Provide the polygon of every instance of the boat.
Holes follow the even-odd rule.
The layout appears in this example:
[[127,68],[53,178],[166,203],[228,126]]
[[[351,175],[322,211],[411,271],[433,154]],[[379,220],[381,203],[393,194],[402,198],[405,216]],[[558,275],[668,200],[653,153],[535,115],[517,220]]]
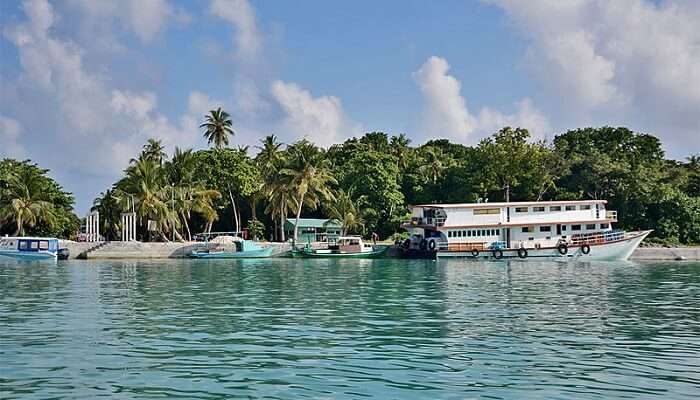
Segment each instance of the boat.
[[293,257],[311,258],[376,258],[382,256],[388,248],[385,246],[373,246],[364,242],[360,236],[342,236],[329,243],[326,248],[315,249],[309,244],[301,248],[293,247],[292,254]]
[[411,207],[411,219],[401,224],[409,233],[410,237],[398,245],[401,254],[407,257],[441,258],[458,257],[468,258],[515,259],[544,258],[593,260],[627,260],[639,245],[652,231],[648,230],[627,232],[612,228],[612,224],[617,222],[617,212],[606,209],[607,200],[580,200],[576,201],[548,201],[526,202],[438,204],[424,204]]
[[209,259],[257,258],[264,258],[271,257],[275,249],[275,246],[261,246],[255,241],[240,238],[236,236],[224,235],[220,233],[212,233],[210,234],[200,234],[199,236],[204,238],[205,242],[204,248],[192,251],[189,256],[192,258]]
[[59,249],[59,240],[55,238],[33,237],[6,237],[0,238],[0,256],[12,258],[20,260],[57,260],[60,251],[66,252],[62,249]]

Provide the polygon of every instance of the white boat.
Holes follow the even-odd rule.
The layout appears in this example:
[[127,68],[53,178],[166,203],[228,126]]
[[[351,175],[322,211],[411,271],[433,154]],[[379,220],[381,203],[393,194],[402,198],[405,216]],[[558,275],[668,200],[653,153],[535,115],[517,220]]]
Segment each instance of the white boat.
[[57,260],[59,252],[59,241],[55,238],[31,237],[2,237],[0,240],[0,256],[23,260]]
[[412,206],[412,218],[402,225],[410,232],[410,237],[400,245],[402,252],[408,256],[460,257],[519,258],[573,258],[589,260],[626,260],[651,231],[626,232],[612,229],[612,224],[617,222],[617,211],[606,210],[606,200],[573,201],[440,204],[427,204]]

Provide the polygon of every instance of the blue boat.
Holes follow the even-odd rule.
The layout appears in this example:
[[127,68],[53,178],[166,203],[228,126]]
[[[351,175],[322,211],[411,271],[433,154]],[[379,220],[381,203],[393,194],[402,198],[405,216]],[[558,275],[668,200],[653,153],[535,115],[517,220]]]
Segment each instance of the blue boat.
[[[209,235],[214,235],[214,233],[205,236],[207,241],[205,249],[193,251],[190,255],[191,258],[222,259],[241,258],[264,258],[271,257],[274,251],[274,246],[270,246],[264,247],[253,241],[230,236],[219,236],[213,241],[209,241]],[[217,242],[216,239],[225,239]]]
[[59,252],[59,241],[55,238],[31,237],[2,237],[0,240],[0,256],[8,257],[21,260],[57,260]]

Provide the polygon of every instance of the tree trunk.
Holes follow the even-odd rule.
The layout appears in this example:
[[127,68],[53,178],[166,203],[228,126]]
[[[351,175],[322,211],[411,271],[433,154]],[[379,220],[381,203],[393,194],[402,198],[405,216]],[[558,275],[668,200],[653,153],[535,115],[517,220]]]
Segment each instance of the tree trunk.
[[239,231],[239,224],[237,211],[235,201],[232,195],[232,194],[231,190],[229,185],[228,190],[229,194],[232,205],[233,213],[235,228],[235,232],[238,233]]
[[192,239],[190,228],[188,223],[187,218],[184,212],[184,210],[181,214],[183,219],[183,222],[187,231],[188,241],[191,241]]
[[251,208],[252,220],[257,220],[257,214],[256,210],[257,202],[257,194],[254,194],[251,198]]
[[17,219],[17,229],[14,235],[15,236],[21,236],[23,223],[21,216],[18,216]]

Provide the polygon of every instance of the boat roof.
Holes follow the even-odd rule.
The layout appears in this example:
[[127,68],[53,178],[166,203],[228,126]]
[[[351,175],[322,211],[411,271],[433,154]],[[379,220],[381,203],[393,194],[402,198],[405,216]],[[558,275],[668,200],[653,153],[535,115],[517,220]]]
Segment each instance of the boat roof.
[[42,237],[18,237],[2,236],[0,239],[4,239],[25,240],[59,240],[59,239],[51,237],[52,238]]
[[338,237],[338,240],[347,239],[362,239],[362,237],[358,235],[355,235],[351,236],[342,236]]
[[520,202],[499,202],[465,203],[437,204],[421,204],[415,205],[412,207],[435,208],[472,208],[495,207],[510,207],[527,206],[550,205],[584,204],[606,204],[608,200],[563,200],[559,201],[542,201]]

